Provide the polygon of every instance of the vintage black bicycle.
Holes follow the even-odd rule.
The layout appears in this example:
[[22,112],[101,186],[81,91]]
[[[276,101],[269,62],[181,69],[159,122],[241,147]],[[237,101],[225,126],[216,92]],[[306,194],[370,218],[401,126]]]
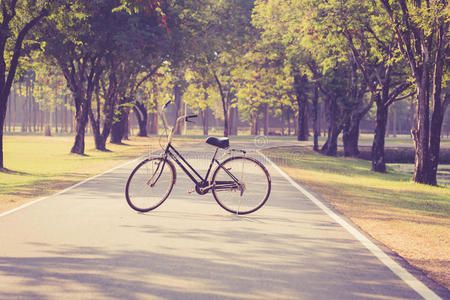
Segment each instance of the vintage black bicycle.
[[[163,151],[159,157],[147,158],[140,162],[132,172],[128,179],[125,192],[127,201],[130,207],[137,211],[148,212],[160,206],[167,198],[171,192],[176,181],[176,169],[173,161],[182,169],[195,185],[195,191],[201,196],[211,191],[218,204],[227,211],[236,214],[248,214],[256,211],[266,203],[271,191],[271,177],[263,164],[254,158],[246,156],[247,152],[243,150],[231,149],[227,152],[232,155],[221,162],[216,158],[219,149],[229,149],[229,142],[229,138],[211,136],[206,139],[206,143],[216,147],[207,171],[203,178],[174,147],[172,141],[175,129],[181,121],[189,122],[198,115],[186,115],[177,118],[175,125],[169,131],[166,145],[161,145]],[[161,115],[166,132],[168,127],[164,110],[170,102],[164,105]],[[211,170],[214,164],[217,165],[210,179]]]

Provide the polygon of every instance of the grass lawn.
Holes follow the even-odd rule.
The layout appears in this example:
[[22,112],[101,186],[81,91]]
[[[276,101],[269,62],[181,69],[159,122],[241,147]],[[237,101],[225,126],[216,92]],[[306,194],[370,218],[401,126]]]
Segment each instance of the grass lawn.
[[[85,157],[69,153],[74,140],[72,136],[45,137],[41,136],[4,136],[4,158],[5,166],[10,172],[0,172],[0,213],[23,204],[33,199],[54,193],[83,180],[110,169],[120,164],[133,159],[150,151],[159,149],[158,137],[142,138],[132,137],[122,145],[107,144],[108,152],[102,152],[95,149],[92,137],[86,137]],[[182,141],[179,137],[174,141]]]
[[412,183],[411,176],[389,168],[389,174],[378,174],[370,171],[370,162],[356,159],[328,157],[320,155],[305,147],[282,147],[265,150],[264,153],[276,162],[287,173],[293,178],[319,195],[359,226],[366,232],[396,252],[411,264],[423,270],[427,275],[450,289],[450,186],[433,187]]

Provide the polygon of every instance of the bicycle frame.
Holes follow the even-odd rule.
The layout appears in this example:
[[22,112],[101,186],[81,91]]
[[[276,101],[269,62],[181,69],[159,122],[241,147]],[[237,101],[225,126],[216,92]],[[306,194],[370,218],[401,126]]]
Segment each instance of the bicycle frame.
[[[212,187],[209,183],[208,179],[211,173],[212,168],[215,162],[220,168],[222,165],[216,157],[217,155],[218,149],[217,147],[215,151],[208,168],[205,176],[200,175],[192,166],[175,148],[171,143],[168,143],[164,153],[166,159],[169,157],[177,163],[177,164],[197,187],[198,187],[200,191],[205,193],[209,191]],[[223,169],[230,177],[234,181],[230,181],[221,183],[221,186],[216,186],[216,188],[237,188],[241,186],[238,179],[230,172],[224,168]]]
[[191,181],[197,185],[205,182],[208,178],[213,165],[214,161],[220,164],[216,158],[215,158],[217,154],[218,150],[217,148],[215,152],[208,169],[205,177],[202,177],[177,150],[173,147],[171,143],[169,143],[166,149],[165,154],[169,156],[172,160],[176,162],[178,166],[182,169],[191,180]]
[[[222,166],[219,160],[216,158],[219,148],[217,147],[212,158],[205,176],[203,178],[175,148],[172,143],[174,132],[177,127],[179,122],[184,120],[187,121],[187,116],[179,116],[175,122],[175,126],[171,128],[167,138],[167,144],[164,150],[163,157],[164,155],[164,163],[159,174],[161,174],[165,166],[166,160],[170,157],[185,173],[196,186],[196,191],[200,194],[205,194],[213,187],[208,181],[214,162],[228,174],[233,181],[225,181],[215,185],[214,188],[219,189],[240,189],[242,194],[244,189],[243,185],[239,181],[231,172]],[[167,120],[164,111],[160,111],[163,121],[164,126],[167,130]],[[160,178],[159,177],[153,182],[155,182]],[[245,150],[241,152],[245,154]]]

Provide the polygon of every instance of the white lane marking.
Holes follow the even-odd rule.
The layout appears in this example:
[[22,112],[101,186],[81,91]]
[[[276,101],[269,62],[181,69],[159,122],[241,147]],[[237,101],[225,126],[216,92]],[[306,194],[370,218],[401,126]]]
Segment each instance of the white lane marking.
[[429,300],[442,299],[431,290],[427,286],[417,279],[397,263],[366,237],[343,219],[331,210],[312,194],[293,180],[293,179],[282,170],[271,160],[257,149],[257,152],[277,170],[284,178],[328,215],[344,228],[358,240],[384,264],[395,274],[407,284],[415,291],[425,299]]
[[112,172],[127,165],[142,159],[143,156],[141,156],[137,158],[115,167],[104,172],[96,175],[80,182],[73,185],[69,187],[54,194],[43,197],[32,201],[15,208],[2,213],[0,213],[0,218],[25,208],[47,199],[67,192],[79,186],[97,178],[101,176]]

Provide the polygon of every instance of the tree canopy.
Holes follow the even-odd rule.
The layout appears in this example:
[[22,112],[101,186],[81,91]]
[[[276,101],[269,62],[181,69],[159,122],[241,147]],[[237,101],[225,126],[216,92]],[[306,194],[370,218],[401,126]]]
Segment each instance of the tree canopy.
[[[118,144],[127,136],[129,115],[134,112],[139,123],[139,136],[157,132],[159,121],[155,112],[163,101],[175,99],[175,118],[188,108],[202,115],[203,134],[208,134],[208,117],[213,116],[223,123],[223,135],[237,134],[237,124],[248,124],[251,134],[269,134],[271,118],[279,118],[283,135],[287,126],[291,132],[291,120],[295,115],[294,130],[298,140],[308,140],[312,126],[315,150],[327,155],[337,155],[338,136],[342,133],[345,156],[357,156],[360,125],[370,112],[374,120],[372,154],[372,171],[385,172],[384,143],[389,117],[389,108],[394,102],[414,97],[415,101],[401,107],[415,110],[413,133],[416,152],[414,181],[435,185],[441,134],[446,108],[450,102],[449,89],[449,33],[450,14],[447,0],[426,1],[386,0],[369,1],[255,0],[199,0],[109,0],[43,1],[10,0],[1,2],[0,38],[0,121],[2,138],[8,99],[15,78],[29,78],[37,88],[33,91],[36,100],[54,107],[63,100],[50,94],[71,95],[76,124],[73,153],[84,153],[85,132],[90,122],[97,149],[105,151],[107,138]],[[319,147],[318,138],[322,119],[326,120],[327,141]],[[0,152],[0,168],[4,167],[2,150]]]

